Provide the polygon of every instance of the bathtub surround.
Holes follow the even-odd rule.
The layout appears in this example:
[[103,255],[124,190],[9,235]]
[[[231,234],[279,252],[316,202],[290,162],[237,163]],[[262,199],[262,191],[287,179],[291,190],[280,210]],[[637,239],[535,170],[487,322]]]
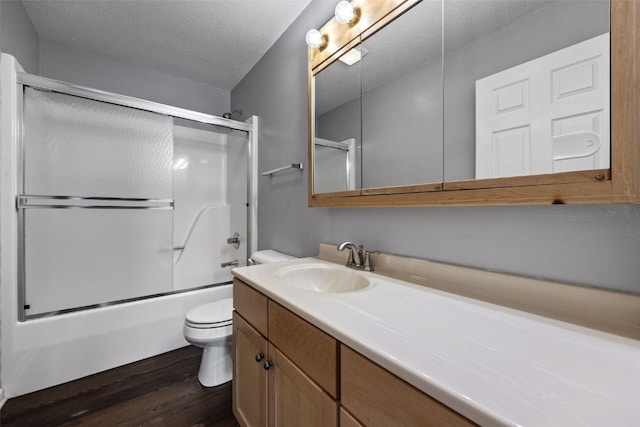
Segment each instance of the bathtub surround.
[[[428,208],[389,208],[331,209],[307,207],[307,177],[286,186],[261,183],[260,247],[291,248],[292,254],[298,256],[316,255],[318,243],[325,241],[339,242],[346,239],[363,243],[368,248],[401,255],[576,284],[640,294],[640,266],[636,260],[640,249],[640,206],[631,204],[609,205],[583,205]],[[264,134],[258,160],[265,167],[275,166],[282,153],[298,157],[306,155],[307,127],[307,53],[304,38],[308,28],[320,28],[332,15],[331,2],[313,1],[309,6],[231,93],[232,109],[242,106],[245,112],[261,114]]]

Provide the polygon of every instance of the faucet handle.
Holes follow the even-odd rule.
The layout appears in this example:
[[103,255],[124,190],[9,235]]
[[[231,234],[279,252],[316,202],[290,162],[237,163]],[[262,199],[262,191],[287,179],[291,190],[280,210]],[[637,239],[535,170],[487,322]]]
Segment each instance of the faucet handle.
[[370,255],[373,254],[379,255],[381,253],[378,251],[365,251],[364,254],[364,258],[363,267],[364,271],[368,271],[370,272],[374,271],[374,268],[371,262]]

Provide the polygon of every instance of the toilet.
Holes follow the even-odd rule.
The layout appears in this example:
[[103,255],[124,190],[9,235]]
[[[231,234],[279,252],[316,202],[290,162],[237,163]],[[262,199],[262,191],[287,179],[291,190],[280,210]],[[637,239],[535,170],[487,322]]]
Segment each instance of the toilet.
[[[232,379],[232,361],[231,356],[232,334],[232,323],[233,301],[231,297],[198,306],[188,311],[185,317],[183,331],[186,341],[195,346],[203,348],[203,352],[198,377],[200,383],[206,387],[213,387],[227,382]],[[273,250],[255,251],[250,260],[251,264],[262,264],[295,259],[295,257]]]

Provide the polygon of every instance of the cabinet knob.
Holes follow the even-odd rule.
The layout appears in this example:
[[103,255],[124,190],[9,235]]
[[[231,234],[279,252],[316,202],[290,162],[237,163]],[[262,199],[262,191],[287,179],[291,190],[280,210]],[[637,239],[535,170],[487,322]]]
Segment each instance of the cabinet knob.
[[272,361],[266,361],[263,366],[265,370],[269,370],[273,365]]
[[256,363],[257,362],[259,362],[263,360],[264,358],[264,354],[260,353],[257,353],[255,356]]

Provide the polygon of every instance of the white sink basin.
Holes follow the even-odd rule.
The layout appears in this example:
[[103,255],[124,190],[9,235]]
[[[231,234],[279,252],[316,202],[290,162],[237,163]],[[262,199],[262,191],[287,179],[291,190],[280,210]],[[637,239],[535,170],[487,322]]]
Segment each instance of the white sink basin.
[[370,284],[369,280],[362,275],[355,272],[327,265],[322,265],[313,264],[309,265],[296,265],[283,268],[276,273],[287,285],[300,289],[321,293],[340,293],[357,291],[367,288]]

